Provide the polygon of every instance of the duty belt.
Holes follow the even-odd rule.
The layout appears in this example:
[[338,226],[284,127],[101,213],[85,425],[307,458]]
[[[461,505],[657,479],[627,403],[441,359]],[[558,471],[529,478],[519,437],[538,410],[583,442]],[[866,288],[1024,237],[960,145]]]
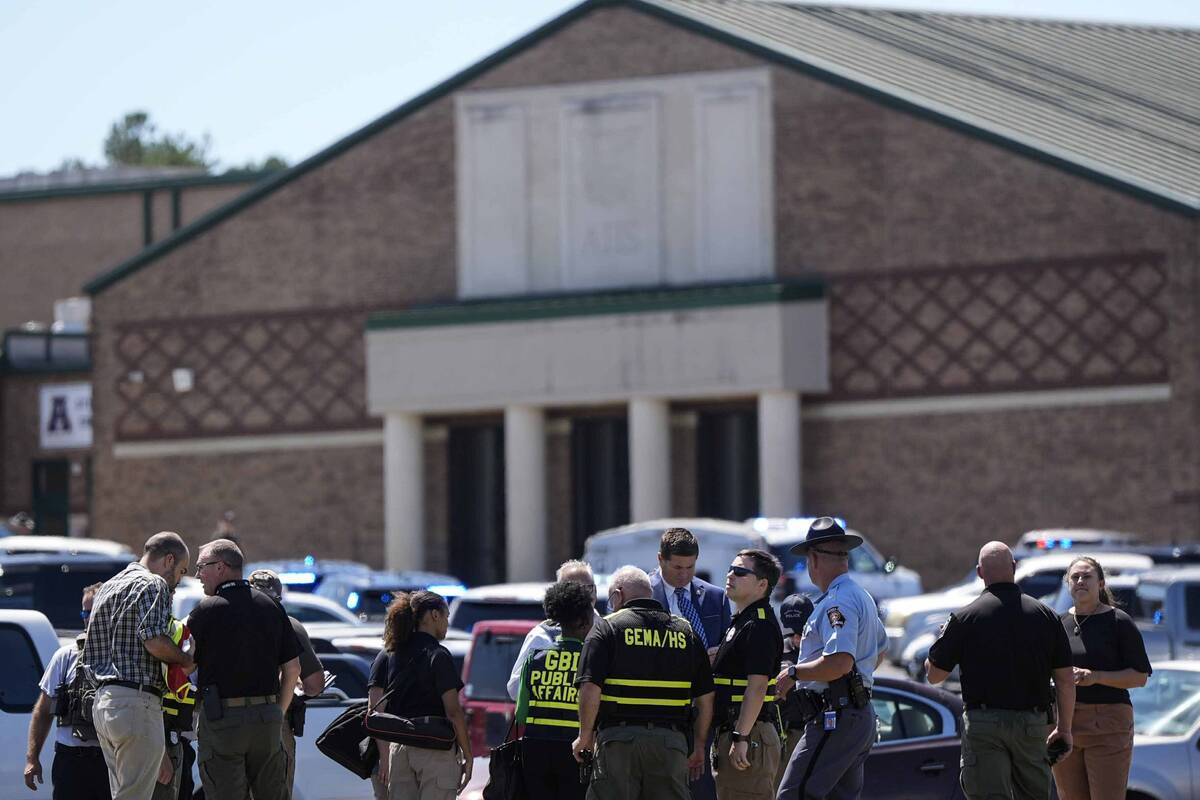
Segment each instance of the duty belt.
[[150,694],[161,699],[163,693],[160,688],[148,684],[122,680],[112,679],[99,682],[99,688],[106,686],[117,686],[132,689]]
[[278,702],[278,695],[266,695],[264,696],[251,696],[222,699],[221,702],[223,706],[228,708],[264,705]]
[[603,730],[615,727],[642,727],[650,729],[664,729],[687,734],[687,727],[684,723],[661,721],[634,721],[630,720],[620,721],[609,720],[598,724],[598,729]]

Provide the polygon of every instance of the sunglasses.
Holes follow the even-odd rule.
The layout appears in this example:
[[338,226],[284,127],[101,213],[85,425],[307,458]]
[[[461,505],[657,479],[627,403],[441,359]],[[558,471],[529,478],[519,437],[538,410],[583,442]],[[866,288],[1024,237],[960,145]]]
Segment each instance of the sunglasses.
[[757,576],[754,570],[739,566],[733,565],[728,569],[728,574],[732,574],[738,577]]

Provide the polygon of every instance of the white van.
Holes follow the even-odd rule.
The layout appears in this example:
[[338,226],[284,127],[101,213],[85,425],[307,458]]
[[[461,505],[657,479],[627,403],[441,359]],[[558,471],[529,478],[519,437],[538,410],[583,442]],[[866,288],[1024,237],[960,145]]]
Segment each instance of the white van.
[[746,524],[710,518],[670,518],[635,523],[599,532],[586,539],[583,560],[589,563],[596,574],[610,574],[623,565],[634,565],[650,573],[658,568],[659,541],[663,532],[672,527],[686,528],[694,534],[698,541],[700,550],[696,566],[696,576],[722,587],[730,565],[740,550],[750,548],[768,549],[766,540]]

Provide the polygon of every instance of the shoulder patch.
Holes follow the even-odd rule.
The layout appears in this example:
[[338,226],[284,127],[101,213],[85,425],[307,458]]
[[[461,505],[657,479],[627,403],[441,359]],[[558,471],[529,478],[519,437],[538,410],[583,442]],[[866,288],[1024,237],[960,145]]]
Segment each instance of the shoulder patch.
[[765,610],[762,607],[757,610],[757,617],[761,620],[765,620],[766,618]]
[[827,617],[832,627],[840,629],[845,625],[846,619],[838,607],[834,606],[828,610]]

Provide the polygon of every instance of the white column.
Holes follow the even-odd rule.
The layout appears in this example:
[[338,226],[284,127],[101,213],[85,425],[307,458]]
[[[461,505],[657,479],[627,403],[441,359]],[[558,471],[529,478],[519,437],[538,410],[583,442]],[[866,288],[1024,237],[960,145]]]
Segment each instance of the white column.
[[628,421],[631,514],[633,522],[670,517],[670,418],[668,401],[656,398],[634,398],[629,402]]
[[801,429],[799,393],[787,391],[769,391],[758,395],[759,482],[760,486],[760,514],[769,517],[792,517],[801,515]]
[[423,425],[420,415],[404,413],[387,413],[385,421],[385,563],[388,570],[425,569],[424,492]]
[[542,409],[528,406],[512,406],[505,409],[505,459],[507,563],[507,580],[511,582],[545,580],[547,575],[545,420]]

